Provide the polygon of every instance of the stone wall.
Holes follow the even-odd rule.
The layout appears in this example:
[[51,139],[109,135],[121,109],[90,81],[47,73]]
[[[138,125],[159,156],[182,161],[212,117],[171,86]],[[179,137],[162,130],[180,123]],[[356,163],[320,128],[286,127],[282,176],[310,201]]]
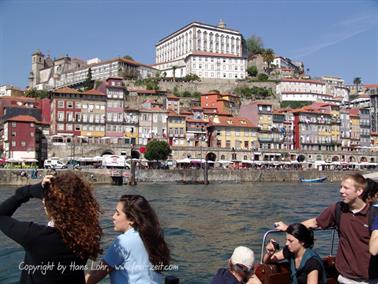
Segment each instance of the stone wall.
[[[298,182],[300,178],[318,178],[322,176],[326,176],[328,182],[340,182],[343,176],[352,172],[338,171],[299,171],[277,170],[241,170],[219,169],[212,169],[208,171],[209,183],[221,183],[260,182]],[[177,169],[173,170],[136,170],[136,179],[138,183],[179,183],[190,184],[203,183],[204,173],[202,169]],[[21,177],[22,170],[3,170],[0,170],[0,184],[5,185],[15,185],[20,186],[40,182],[46,171],[40,170],[40,178],[36,179],[31,179],[29,169],[29,178]],[[92,169],[87,171],[83,170],[77,173],[82,175],[94,184],[112,184],[112,179],[109,170],[103,169],[96,170]],[[124,178],[124,184],[127,184],[127,178]],[[368,172],[361,172],[364,174]]]
[[[205,93],[211,90],[218,90],[222,93],[228,93],[233,91],[237,87],[250,87],[250,88],[254,86],[262,88],[271,88],[274,94],[276,90],[276,82],[256,82],[240,81],[224,79],[203,79],[199,82],[186,82],[160,81],[159,84],[160,90],[171,92],[173,92],[175,86],[179,92],[184,92],[184,91]],[[133,81],[124,81],[127,87],[136,88]]]

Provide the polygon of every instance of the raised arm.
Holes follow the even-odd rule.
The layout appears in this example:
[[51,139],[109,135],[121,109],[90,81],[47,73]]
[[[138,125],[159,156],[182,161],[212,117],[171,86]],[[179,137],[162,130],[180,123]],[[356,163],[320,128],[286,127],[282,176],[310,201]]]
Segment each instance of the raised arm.
[[314,229],[318,228],[318,224],[317,223],[316,218],[313,218],[306,220],[301,223],[306,226],[309,229]]

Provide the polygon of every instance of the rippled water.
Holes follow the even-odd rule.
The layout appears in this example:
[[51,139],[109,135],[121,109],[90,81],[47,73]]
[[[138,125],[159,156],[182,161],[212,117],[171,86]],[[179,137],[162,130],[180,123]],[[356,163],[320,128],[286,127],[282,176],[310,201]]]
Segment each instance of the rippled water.
[[[246,245],[253,249],[259,258],[262,237],[265,231],[272,228],[274,221],[283,220],[288,223],[298,222],[315,216],[323,209],[331,203],[338,200],[338,184],[326,183],[322,184],[278,183],[246,183],[241,184],[181,185],[164,184],[160,185],[139,185],[133,188],[126,186],[102,186],[96,188],[96,195],[103,209],[102,225],[104,230],[103,244],[105,249],[117,234],[113,230],[111,218],[116,202],[121,195],[127,193],[135,193],[143,195],[150,201],[157,212],[165,231],[166,238],[171,250],[174,264],[179,266],[179,270],[170,273],[180,278],[180,283],[208,283],[218,268],[224,266],[234,248],[239,245]],[[0,232],[0,283],[18,283],[19,273],[18,266],[24,255],[23,249]],[[23,220],[45,223],[46,219],[40,204],[37,200],[32,200],[18,209],[14,217]],[[317,234],[319,240],[317,244],[323,254],[328,253],[330,233]],[[0,190],[0,202],[12,194],[14,187],[5,187]],[[110,283],[107,279],[101,283]]]

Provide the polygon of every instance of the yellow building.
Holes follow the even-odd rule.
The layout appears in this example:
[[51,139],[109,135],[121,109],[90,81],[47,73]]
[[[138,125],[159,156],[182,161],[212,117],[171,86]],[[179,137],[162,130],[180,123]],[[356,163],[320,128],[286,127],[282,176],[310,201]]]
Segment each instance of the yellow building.
[[212,119],[209,126],[210,147],[228,148],[230,149],[234,148],[235,150],[242,149],[255,149],[258,144],[257,134],[258,130],[257,126],[247,119],[242,117],[223,117],[219,116]]
[[167,121],[168,139],[168,143],[173,146],[186,146],[186,123],[185,116],[177,113],[173,111],[169,111]]

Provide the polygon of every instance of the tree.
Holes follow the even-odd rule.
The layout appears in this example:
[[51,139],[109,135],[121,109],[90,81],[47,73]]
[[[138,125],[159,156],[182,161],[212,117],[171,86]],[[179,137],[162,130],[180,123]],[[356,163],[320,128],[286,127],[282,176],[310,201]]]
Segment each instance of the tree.
[[262,54],[263,59],[267,64],[268,69],[267,67],[267,70],[269,74],[270,72],[271,63],[272,63],[274,59],[275,58],[273,49],[270,48],[265,50],[264,51]]
[[146,151],[144,155],[146,159],[150,161],[155,160],[166,160],[172,151],[169,145],[166,141],[153,140],[148,143],[146,147]]
[[247,71],[248,75],[252,77],[256,77],[258,73],[257,67],[255,66],[251,66],[247,68]]
[[173,65],[175,66],[172,66],[173,77],[173,81],[176,81],[176,76],[175,78],[177,66]]
[[48,91],[42,90],[37,90],[33,88],[25,91],[25,96],[28,97],[37,98],[44,99],[42,98],[47,98],[49,95]]
[[268,75],[264,74],[265,73],[260,73],[259,75],[258,73],[257,80],[260,81],[267,81],[269,79]]
[[83,84],[84,88],[84,90],[88,90],[93,89],[93,85],[92,74],[91,68],[88,69],[87,77]]
[[361,83],[361,78],[360,77],[356,77],[355,79],[354,77],[353,83],[356,87],[356,92],[358,95],[358,88]]
[[134,58],[129,55],[126,55],[122,57],[125,59],[134,61],[136,60],[132,59]]
[[252,55],[253,54],[260,54],[262,53],[264,49],[263,47],[263,43],[262,39],[259,36],[253,35],[247,39],[246,43],[248,52],[248,56]]

